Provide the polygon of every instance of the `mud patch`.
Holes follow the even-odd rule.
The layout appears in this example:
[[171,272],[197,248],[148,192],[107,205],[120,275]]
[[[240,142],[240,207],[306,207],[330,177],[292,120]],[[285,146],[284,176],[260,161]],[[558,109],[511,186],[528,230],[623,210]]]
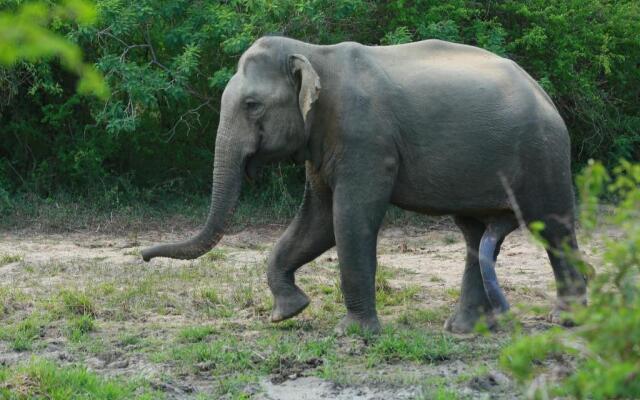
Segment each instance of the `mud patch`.
[[292,360],[288,358],[282,358],[279,363],[278,367],[275,368],[270,379],[272,384],[281,384],[288,380],[293,380],[305,376],[307,371],[315,369],[323,364],[323,360],[317,358],[313,358],[302,361],[298,360]]
[[342,400],[377,400],[396,399],[401,400],[408,399],[412,399],[419,395],[420,391],[417,387],[399,388],[396,390],[366,386],[346,386],[337,384],[323,380],[317,377],[304,377],[294,380],[288,380],[280,384],[275,384],[268,380],[261,382],[261,388],[263,392],[256,396],[255,399],[266,400],[325,400],[329,399]]

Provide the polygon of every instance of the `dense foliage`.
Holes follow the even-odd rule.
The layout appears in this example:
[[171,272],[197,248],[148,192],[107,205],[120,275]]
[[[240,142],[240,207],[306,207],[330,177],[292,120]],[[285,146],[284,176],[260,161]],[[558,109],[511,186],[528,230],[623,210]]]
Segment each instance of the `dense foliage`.
[[[554,328],[542,334],[520,337],[503,352],[501,361],[518,379],[534,381],[529,392],[534,398],[581,398],[600,399],[623,398],[640,398],[640,176],[640,164],[623,163],[615,168],[613,180],[600,163],[591,163],[578,180],[582,201],[582,224],[586,233],[614,234],[615,238],[605,237],[603,259],[605,266],[590,284],[590,306],[575,311],[572,318],[578,322],[579,327],[569,330]],[[619,200],[605,218],[598,206],[598,200],[605,191]],[[570,364],[565,373],[557,374],[549,373],[545,363],[547,359],[564,360]],[[608,223],[607,229],[597,229],[602,222]]]
[[16,62],[24,60],[32,62],[57,56],[64,67],[80,76],[78,91],[85,94],[95,94],[103,98],[108,95],[108,90],[101,76],[93,67],[82,62],[82,50],[75,44],[71,43],[63,37],[52,32],[48,27],[52,20],[59,24],[65,20],[75,20],[82,24],[92,24],[96,18],[96,11],[94,6],[84,0],[66,0],[61,4],[57,4],[50,7],[43,2],[32,2],[24,4],[16,10],[5,10],[0,13],[0,65],[13,66]]
[[[351,40],[373,45],[437,38],[480,46],[517,61],[543,85],[557,104],[572,133],[576,166],[591,157],[614,162],[619,158],[640,159],[640,72],[640,4],[635,0],[541,0],[486,2],[459,0],[444,2],[432,0],[239,0],[211,1],[177,0],[97,0],[98,23],[88,27],[53,18],[49,27],[81,46],[86,59],[105,75],[112,94],[105,100],[76,93],[77,76],[68,72],[55,60],[21,62],[0,71],[0,188],[6,192],[31,191],[46,195],[61,190],[85,193],[92,190],[136,192],[143,190],[208,192],[210,184],[210,169],[220,95],[241,53],[257,38],[267,33],[278,33],[311,42],[328,43]],[[303,178],[299,169],[270,170],[271,177],[286,186]],[[23,0],[0,0],[0,9],[14,11]]]

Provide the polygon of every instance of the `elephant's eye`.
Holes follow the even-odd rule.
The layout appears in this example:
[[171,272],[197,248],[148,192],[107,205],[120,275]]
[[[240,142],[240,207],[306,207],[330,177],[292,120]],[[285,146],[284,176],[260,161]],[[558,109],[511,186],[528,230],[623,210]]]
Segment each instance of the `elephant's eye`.
[[249,99],[245,101],[245,106],[248,112],[252,114],[255,114],[261,111],[262,107],[262,104],[254,100],[250,99]]

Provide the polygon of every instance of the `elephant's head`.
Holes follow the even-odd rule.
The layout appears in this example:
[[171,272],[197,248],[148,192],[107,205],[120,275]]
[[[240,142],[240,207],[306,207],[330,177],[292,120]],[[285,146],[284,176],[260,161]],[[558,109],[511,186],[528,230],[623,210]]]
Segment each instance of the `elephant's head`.
[[285,158],[303,150],[306,145],[313,102],[317,101],[321,87],[318,75],[306,57],[299,54],[287,54],[277,43],[277,38],[267,38],[257,42],[244,53],[239,62],[237,71],[227,85],[222,96],[220,118],[215,147],[212,196],[208,218],[202,231],[192,238],[183,242],[158,245],[141,251],[145,262],[155,257],[165,257],[181,259],[191,259],[199,257],[215,246],[222,236],[226,225],[238,201],[243,175],[254,176],[257,167],[264,162]]

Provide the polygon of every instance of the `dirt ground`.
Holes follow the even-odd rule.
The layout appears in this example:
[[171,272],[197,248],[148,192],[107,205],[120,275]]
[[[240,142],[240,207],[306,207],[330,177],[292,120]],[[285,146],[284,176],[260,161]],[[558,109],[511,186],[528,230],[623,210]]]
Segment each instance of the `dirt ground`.
[[[271,301],[266,283],[265,260],[283,227],[254,228],[226,236],[215,250],[197,261],[157,259],[145,264],[139,256],[140,247],[189,236],[192,232],[146,233],[131,237],[95,234],[88,232],[66,234],[0,233],[0,289],[4,290],[4,313],[0,315],[5,334],[0,334],[0,366],[11,368],[39,356],[61,365],[82,365],[102,377],[126,380],[136,379],[167,398],[346,399],[475,398],[521,398],[524,389],[515,384],[498,366],[499,349],[511,338],[507,329],[488,336],[476,335],[454,336],[443,333],[442,324],[455,305],[464,266],[465,245],[462,236],[451,224],[443,223],[435,229],[389,226],[380,233],[378,256],[380,275],[379,312],[386,329],[380,339],[357,336],[335,337],[331,331],[344,312],[338,285],[337,254],[332,249],[298,272],[297,281],[313,300],[311,306],[291,322],[275,325],[268,322]],[[555,297],[553,274],[544,250],[529,235],[517,230],[504,242],[497,266],[497,274],[518,319],[527,331],[542,330],[550,326],[545,317]],[[69,293],[80,293],[87,298],[95,324],[87,333],[74,336],[70,314],[59,310],[69,306]],[[16,347],[13,327],[36,315],[43,316],[39,334],[24,348]],[[597,265],[599,242],[581,243],[584,253]],[[436,356],[421,347],[441,345]],[[428,335],[418,341],[414,335]]]

